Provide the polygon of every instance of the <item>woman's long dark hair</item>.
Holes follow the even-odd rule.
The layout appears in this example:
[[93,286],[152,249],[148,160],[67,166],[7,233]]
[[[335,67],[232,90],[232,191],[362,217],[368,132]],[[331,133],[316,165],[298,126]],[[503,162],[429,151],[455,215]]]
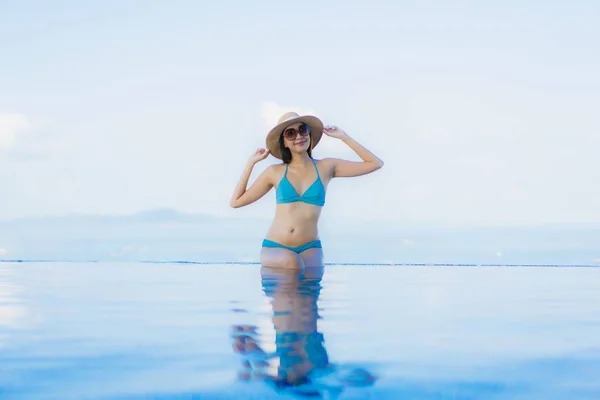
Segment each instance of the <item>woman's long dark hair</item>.
[[[292,159],[292,155],[290,150],[286,147],[285,146],[284,142],[283,133],[282,133],[279,138],[279,145],[282,157],[282,161],[286,164],[290,163]],[[307,150],[308,155],[312,160],[312,134],[309,135],[310,141],[309,147]]]

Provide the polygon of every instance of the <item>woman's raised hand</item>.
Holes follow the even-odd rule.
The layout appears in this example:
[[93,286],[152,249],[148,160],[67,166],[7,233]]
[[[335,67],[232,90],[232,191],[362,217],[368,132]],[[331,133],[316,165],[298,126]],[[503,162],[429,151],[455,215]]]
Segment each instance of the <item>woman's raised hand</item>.
[[253,164],[257,163],[265,159],[270,153],[269,149],[259,148],[251,155],[248,161]]

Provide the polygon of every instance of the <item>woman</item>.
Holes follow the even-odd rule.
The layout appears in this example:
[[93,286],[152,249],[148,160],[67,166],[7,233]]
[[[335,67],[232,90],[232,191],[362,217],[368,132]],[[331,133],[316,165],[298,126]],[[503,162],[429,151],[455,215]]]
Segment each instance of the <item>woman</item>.
[[[230,201],[231,207],[236,208],[249,205],[264,196],[271,188],[275,187],[277,204],[274,219],[262,244],[260,259],[262,266],[300,269],[310,266],[323,266],[323,253],[318,231],[318,223],[322,207],[325,203],[326,190],[330,181],[338,177],[354,177],[374,172],[383,166],[383,161],[353,139],[340,128],[333,126],[324,126],[318,117],[290,112],[283,115],[267,135],[266,142],[267,149],[258,149],[250,158]],[[320,141],[323,133],[327,136],[341,140],[349,146],[363,161],[356,162],[333,158],[327,158],[317,161],[312,158],[312,151]],[[281,164],[272,165],[266,168],[251,186],[247,188],[248,181],[255,164],[266,158],[270,154],[282,160]]]

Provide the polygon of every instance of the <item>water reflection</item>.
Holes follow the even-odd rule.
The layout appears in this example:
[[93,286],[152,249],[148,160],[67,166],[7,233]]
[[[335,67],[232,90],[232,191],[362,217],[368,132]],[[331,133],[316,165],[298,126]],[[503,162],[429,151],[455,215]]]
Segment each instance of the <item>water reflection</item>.
[[331,363],[325,345],[324,335],[319,331],[317,322],[320,318],[318,304],[319,297],[322,287],[323,268],[307,269],[303,271],[277,269],[262,267],[261,272],[262,288],[265,296],[269,299],[272,310],[272,322],[275,333],[275,352],[266,352],[261,345],[261,334],[255,325],[234,325],[231,332],[233,351],[242,357],[241,368],[238,372],[238,379],[245,381],[261,380],[271,385],[276,389],[303,395],[335,397],[348,387],[364,387],[373,385],[376,380],[375,376],[364,368],[348,367]]
[[8,265],[0,264],[0,329],[5,328],[15,328],[19,326],[19,322],[25,316],[25,308],[20,304],[20,300],[15,293],[20,289],[12,280],[14,272]]

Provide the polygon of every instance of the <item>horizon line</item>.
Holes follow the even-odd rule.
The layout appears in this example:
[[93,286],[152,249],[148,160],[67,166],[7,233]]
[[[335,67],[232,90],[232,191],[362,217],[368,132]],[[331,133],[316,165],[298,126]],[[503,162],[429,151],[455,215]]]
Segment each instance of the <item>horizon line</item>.
[[[325,262],[324,266],[402,266],[425,267],[506,267],[513,268],[517,267],[528,268],[600,268],[600,263],[596,264],[561,264],[511,263],[507,264],[497,263],[470,263],[466,262],[430,263],[409,262],[405,263],[397,262]],[[57,259],[53,260],[49,259],[0,259],[0,263],[79,263],[83,264],[92,263],[128,263],[151,264],[179,264],[202,265],[261,265],[260,261],[204,261],[182,260],[81,260],[63,260]]]
[[[254,220],[269,221],[273,218],[269,216],[237,216],[214,213],[181,211],[175,208],[167,207],[156,207],[136,211],[117,213],[87,212],[70,212],[51,214],[34,214],[24,215],[7,218],[0,218],[0,224],[19,222],[26,220],[32,220],[55,219],[84,217],[109,218],[124,218],[147,215],[148,216],[163,214],[168,216],[170,214],[174,217],[199,217],[208,219],[247,220]],[[522,222],[514,221],[502,223],[494,222],[470,222],[464,223],[444,221],[398,219],[371,218],[357,218],[349,223],[367,223],[365,222],[404,224],[414,226],[441,227],[460,227],[483,228],[546,227],[569,226],[583,226],[587,227],[600,228],[600,221],[524,221]],[[337,217],[328,217],[330,220],[348,223],[348,217],[344,216]]]

